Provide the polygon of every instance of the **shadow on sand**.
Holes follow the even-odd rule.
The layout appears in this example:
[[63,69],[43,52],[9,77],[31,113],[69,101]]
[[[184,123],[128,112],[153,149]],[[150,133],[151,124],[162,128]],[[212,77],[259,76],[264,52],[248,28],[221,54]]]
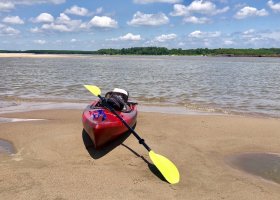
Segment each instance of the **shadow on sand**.
[[151,172],[155,175],[160,179],[163,181],[167,182],[166,180],[158,169],[155,165],[151,163],[142,156],[140,155],[135,151],[126,145],[124,144],[120,144],[129,150],[138,157],[140,157],[148,166]]
[[117,139],[111,142],[103,147],[99,149],[95,149],[95,148],[92,141],[83,128],[82,135],[83,141],[86,148],[89,154],[92,158],[96,160],[101,158],[120,145],[121,145],[138,157],[142,159],[148,166],[148,167],[153,174],[163,181],[167,182],[166,180],[158,169],[155,165],[151,163],[146,159],[131,148],[124,144],[122,143],[130,136],[131,132],[129,130]]
[[93,159],[97,159],[101,158],[107,154],[118,146],[122,144],[128,137],[131,134],[130,131],[128,131],[126,132],[115,140],[114,140],[106,145],[98,149],[95,148],[93,143],[91,139],[88,135],[84,129],[83,128],[82,135],[83,141],[86,148],[88,152]]

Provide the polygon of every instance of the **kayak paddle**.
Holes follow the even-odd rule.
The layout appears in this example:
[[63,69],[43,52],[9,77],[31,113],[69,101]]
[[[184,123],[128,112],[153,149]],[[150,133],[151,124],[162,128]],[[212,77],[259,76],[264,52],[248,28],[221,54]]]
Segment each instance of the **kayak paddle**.
[[89,90],[92,94],[100,98],[102,102],[102,104],[106,107],[118,118],[122,121],[122,122],[131,132],[138,140],[140,144],[141,144],[148,150],[150,159],[151,159],[154,164],[158,169],[167,181],[171,184],[175,184],[179,182],[180,178],[179,172],[177,168],[170,160],[163,156],[155,153],[145,142],[125,121],[124,120],[110,105],[108,105],[104,97],[101,96],[101,90],[97,86],[91,85],[84,85],[85,88]]

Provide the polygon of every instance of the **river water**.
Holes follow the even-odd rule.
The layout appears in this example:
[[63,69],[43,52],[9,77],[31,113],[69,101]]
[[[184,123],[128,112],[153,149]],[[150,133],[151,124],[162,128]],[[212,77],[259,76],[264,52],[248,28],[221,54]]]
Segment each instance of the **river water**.
[[237,57],[205,57],[175,56],[70,56],[67,58],[0,58],[0,109],[19,104],[28,101],[88,102],[94,99],[89,92],[84,89],[83,84],[93,84],[99,86],[104,94],[115,87],[123,88],[129,91],[131,98],[143,104],[170,106],[179,106],[189,110],[220,113],[256,115],[280,118],[280,58],[259,58]]

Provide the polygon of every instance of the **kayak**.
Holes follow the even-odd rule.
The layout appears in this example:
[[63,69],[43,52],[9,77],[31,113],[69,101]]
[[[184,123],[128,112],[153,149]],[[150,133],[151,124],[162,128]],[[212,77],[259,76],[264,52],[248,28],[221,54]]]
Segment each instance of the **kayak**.
[[[128,131],[127,127],[112,113],[106,108],[102,106],[99,100],[96,100],[86,107],[82,115],[83,128],[88,135],[91,139],[96,149],[100,148],[109,142],[119,137]],[[127,106],[121,111],[116,111],[124,120],[130,127],[134,127],[136,125],[137,117],[137,108],[136,103],[128,102]]]

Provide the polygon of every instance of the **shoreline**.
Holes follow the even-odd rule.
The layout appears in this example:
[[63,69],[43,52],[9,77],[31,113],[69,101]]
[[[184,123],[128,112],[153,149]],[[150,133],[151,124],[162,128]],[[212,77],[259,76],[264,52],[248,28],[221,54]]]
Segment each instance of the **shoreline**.
[[[5,181],[0,181],[0,195],[6,199],[16,198],[21,199],[53,199],[57,198],[66,199],[89,199],[93,197],[99,199],[161,199],[164,192],[164,197],[170,199],[185,199],[186,195],[191,199],[247,199],[270,199],[275,200],[280,198],[280,185],[235,169],[225,163],[224,158],[229,155],[233,155],[245,152],[267,152],[280,153],[279,131],[280,127],[279,120],[225,115],[220,116],[208,115],[184,115],[160,113],[139,112],[136,130],[156,152],[172,160],[179,169],[181,177],[180,184],[170,185],[160,179],[148,166],[140,156],[150,162],[148,152],[139,144],[135,138],[131,135],[113,147],[103,151],[96,151],[92,149],[86,150],[82,135],[81,110],[73,110],[46,110],[22,112],[21,118],[33,118],[48,119],[43,121],[37,121],[10,123],[0,123],[0,138],[12,142],[17,150],[15,154],[8,156],[0,153],[0,178]],[[0,114],[5,117],[17,117],[18,113]]]
[[[80,100],[82,101],[68,100],[48,100],[40,99],[35,101],[22,99],[21,101],[1,101],[9,105],[6,107],[0,107],[0,124],[1,122],[1,115],[11,113],[19,113],[31,111],[48,110],[57,110],[62,109],[71,110],[75,109],[76,110],[84,110],[86,106],[90,104],[93,101]],[[181,105],[173,105],[169,104],[159,105],[148,103],[139,102],[138,109],[141,112],[161,113],[165,114],[188,115],[202,115],[225,116],[231,116],[248,117],[270,119],[280,119],[280,117],[266,114],[256,113],[232,112],[217,110],[210,109],[212,110],[191,109]],[[15,117],[15,121],[17,120]]]
[[62,58],[77,57],[81,57],[85,55],[79,54],[43,54],[27,53],[0,53],[0,58]]
[[78,58],[76,57],[94,56],[98,56],[102,57],[107,56],[113,57],[130,56],[139,56],[139,57],[143,56],[147,57],[152,56],[158,57],[163,56],[170,57],[174,56],[183,57],[183,56],[190,57],[204,57],[202,56],[210,57],[214,57],[233,58],[240,58],[238,57],[247,58],[280,58],[280,55],[231,55],[227,54],[215,55],[169,55],[160,55],[154,54],[156,55],[152,55],[126,54],[128,55],[116,54],[112,55],[108,54],[95,54],[87,53],[89,54],[83,53],[81,54],[77,53],[68,53],[70,54],[56,53],[0,53],[0,58],[66,58],[73,57]]

